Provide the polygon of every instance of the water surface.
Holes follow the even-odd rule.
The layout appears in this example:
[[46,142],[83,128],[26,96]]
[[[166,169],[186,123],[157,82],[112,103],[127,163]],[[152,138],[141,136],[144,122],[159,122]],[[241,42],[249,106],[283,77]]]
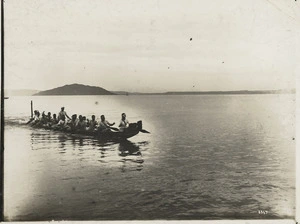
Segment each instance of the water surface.
[[[193,96],[83,96],[13,97],[5,101],[5,187],[5,217],[9,220],[103,220],[188,219],[236,219],[293,218],[295,213],[295,116],[294,112],[295,100],[294,95],[197,95]],[[63,105],[70,116],[75,113],[88,116],[105,114],[108,121],[119,123],[121,112],[126,112],[130,122],[143,121],[143,127],[152,134],[140,134],[122,143],[102,142],[92,138],[86,138],[45,130],[39,130],[17,125],[20,120],[26,120],[30,115],[30,99],[35,103],[33,108],[57,113]],[[267,211],[266,215],[259,214],[260,210]]]

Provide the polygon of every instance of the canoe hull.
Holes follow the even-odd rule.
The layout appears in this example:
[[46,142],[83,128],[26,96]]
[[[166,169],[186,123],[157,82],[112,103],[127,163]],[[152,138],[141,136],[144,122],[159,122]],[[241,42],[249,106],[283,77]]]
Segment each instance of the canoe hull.
[[142,129],[142,121],[138,121],[137,123],[131,123],[128,128],[125,129],[124,132],[107,131],[108,132],[99,132],[79,131],[65,130],[58,129],[54,129],[48,126],[35,126],[31,128],[38,129],[43,129],[52,130],[57,132],[66,133],[79,136],[88,136],[93,137],[100,140],[107,141],[116,141],[125,140],[134,136],[138,134]]

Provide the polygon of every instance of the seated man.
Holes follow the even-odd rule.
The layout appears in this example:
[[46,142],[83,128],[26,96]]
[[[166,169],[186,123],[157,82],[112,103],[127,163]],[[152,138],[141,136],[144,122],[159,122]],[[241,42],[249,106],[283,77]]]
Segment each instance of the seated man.
[[57,124],[58,122],[56,115],[57,114],[53,114],[53,119],[52,117],[51,125]]
[[48,119],[45,113],[43,111],[42,115],[41,120],[40,118],[39,125],[42,126],[47,125]]
[[110,128],[110,126],[112,126],[116,123],[110,123],[106,120],[104,115],[101,115],[101,121],[98,128],[98,131],[103,132],[111,131]]
[[86,128],[88,126],[88,122],[85,115],[84,117],[83,115],[83,119],[84,125]]
[[65,116],[63,116],[65,115],[61,116],[61,118],[57,124],[53,126],[54,129],[58,129],[62,130],[66,129],[67,125],[67,122],[65,120]]
[[34,113],[35,113],[34,118],[33,118],[31,126],[36,126],[40,121],[40,112],[36,110]]
[[25,124],[28,124],[32,122],[37,119],[37,115],[39,111],[38,110],[34,110],[34,116],[30,118],[30,120]]
[[121,118],[120,125],[119,123],[120,132],[124,132],[126,128],[130,127],[129,126],[129,122],[126,118],[126,114],[124,113],[122,113]]
[[86,122],[84,120],[82,115],[79,115],[79,120],[77,122],[76,126],[76,130],[81,131],[85,131],[86,129]]
[[47,122],[51,123],[52,121],[52,119],[51,112],[48,112],[47,117]]
[[92,120],[88,122],[88,124],[87,131],[92,132],[94,132],[97,125],[97,121],[95,119],[95,115],[92,115]]
[[73,114],[71,120],[67,123],[68,127],[68,130],[72,130],[72,131],[76,130],[77,122],[78,124],[77,114]]

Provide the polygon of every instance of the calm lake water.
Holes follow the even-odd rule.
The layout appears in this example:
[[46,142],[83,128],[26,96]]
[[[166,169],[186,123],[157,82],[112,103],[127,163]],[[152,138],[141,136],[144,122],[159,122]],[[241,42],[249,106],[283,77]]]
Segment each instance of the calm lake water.
[[[250,219],[293,218],[295,214],[295,95],[196,95],[194,96],[68,96],[36,97],[12,97],[5,101],[5,159],[4,212],[6,220],[134,220],[157,219]],[[48,112],[57,113],[63,105],[70,116],[74,113],[90,116],[94,113],[98,119],[101,114],[106,114],[107,121],[119,123],[121,112],[126,112],[129,122],[143,121],[144,128],[152,134],[141,133],[122,143],[100,142],[92,138],[83,138],[46,130],[39,130],[17,125],[19,121],[28,119],[30,115],[30,100],[34,101],[34,109]]]

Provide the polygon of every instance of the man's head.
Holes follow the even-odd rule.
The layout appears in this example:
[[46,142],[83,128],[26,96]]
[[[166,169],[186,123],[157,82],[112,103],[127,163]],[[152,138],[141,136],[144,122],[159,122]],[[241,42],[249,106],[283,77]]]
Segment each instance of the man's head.
[[92,115],[92,119],[94,122],[95,118],[95,115]]
[[101,115],[101,121],[105,121],[105,116],[103,115]]
[[75,121],[77,117],[77,114],[73,114],[72,116],[72,120]]
[[64,107],[61,107],[61,111],[64,111]]
[[126,118],[126,114],[125,113],[121,113],[123,114],[121,115],[123,120]]

